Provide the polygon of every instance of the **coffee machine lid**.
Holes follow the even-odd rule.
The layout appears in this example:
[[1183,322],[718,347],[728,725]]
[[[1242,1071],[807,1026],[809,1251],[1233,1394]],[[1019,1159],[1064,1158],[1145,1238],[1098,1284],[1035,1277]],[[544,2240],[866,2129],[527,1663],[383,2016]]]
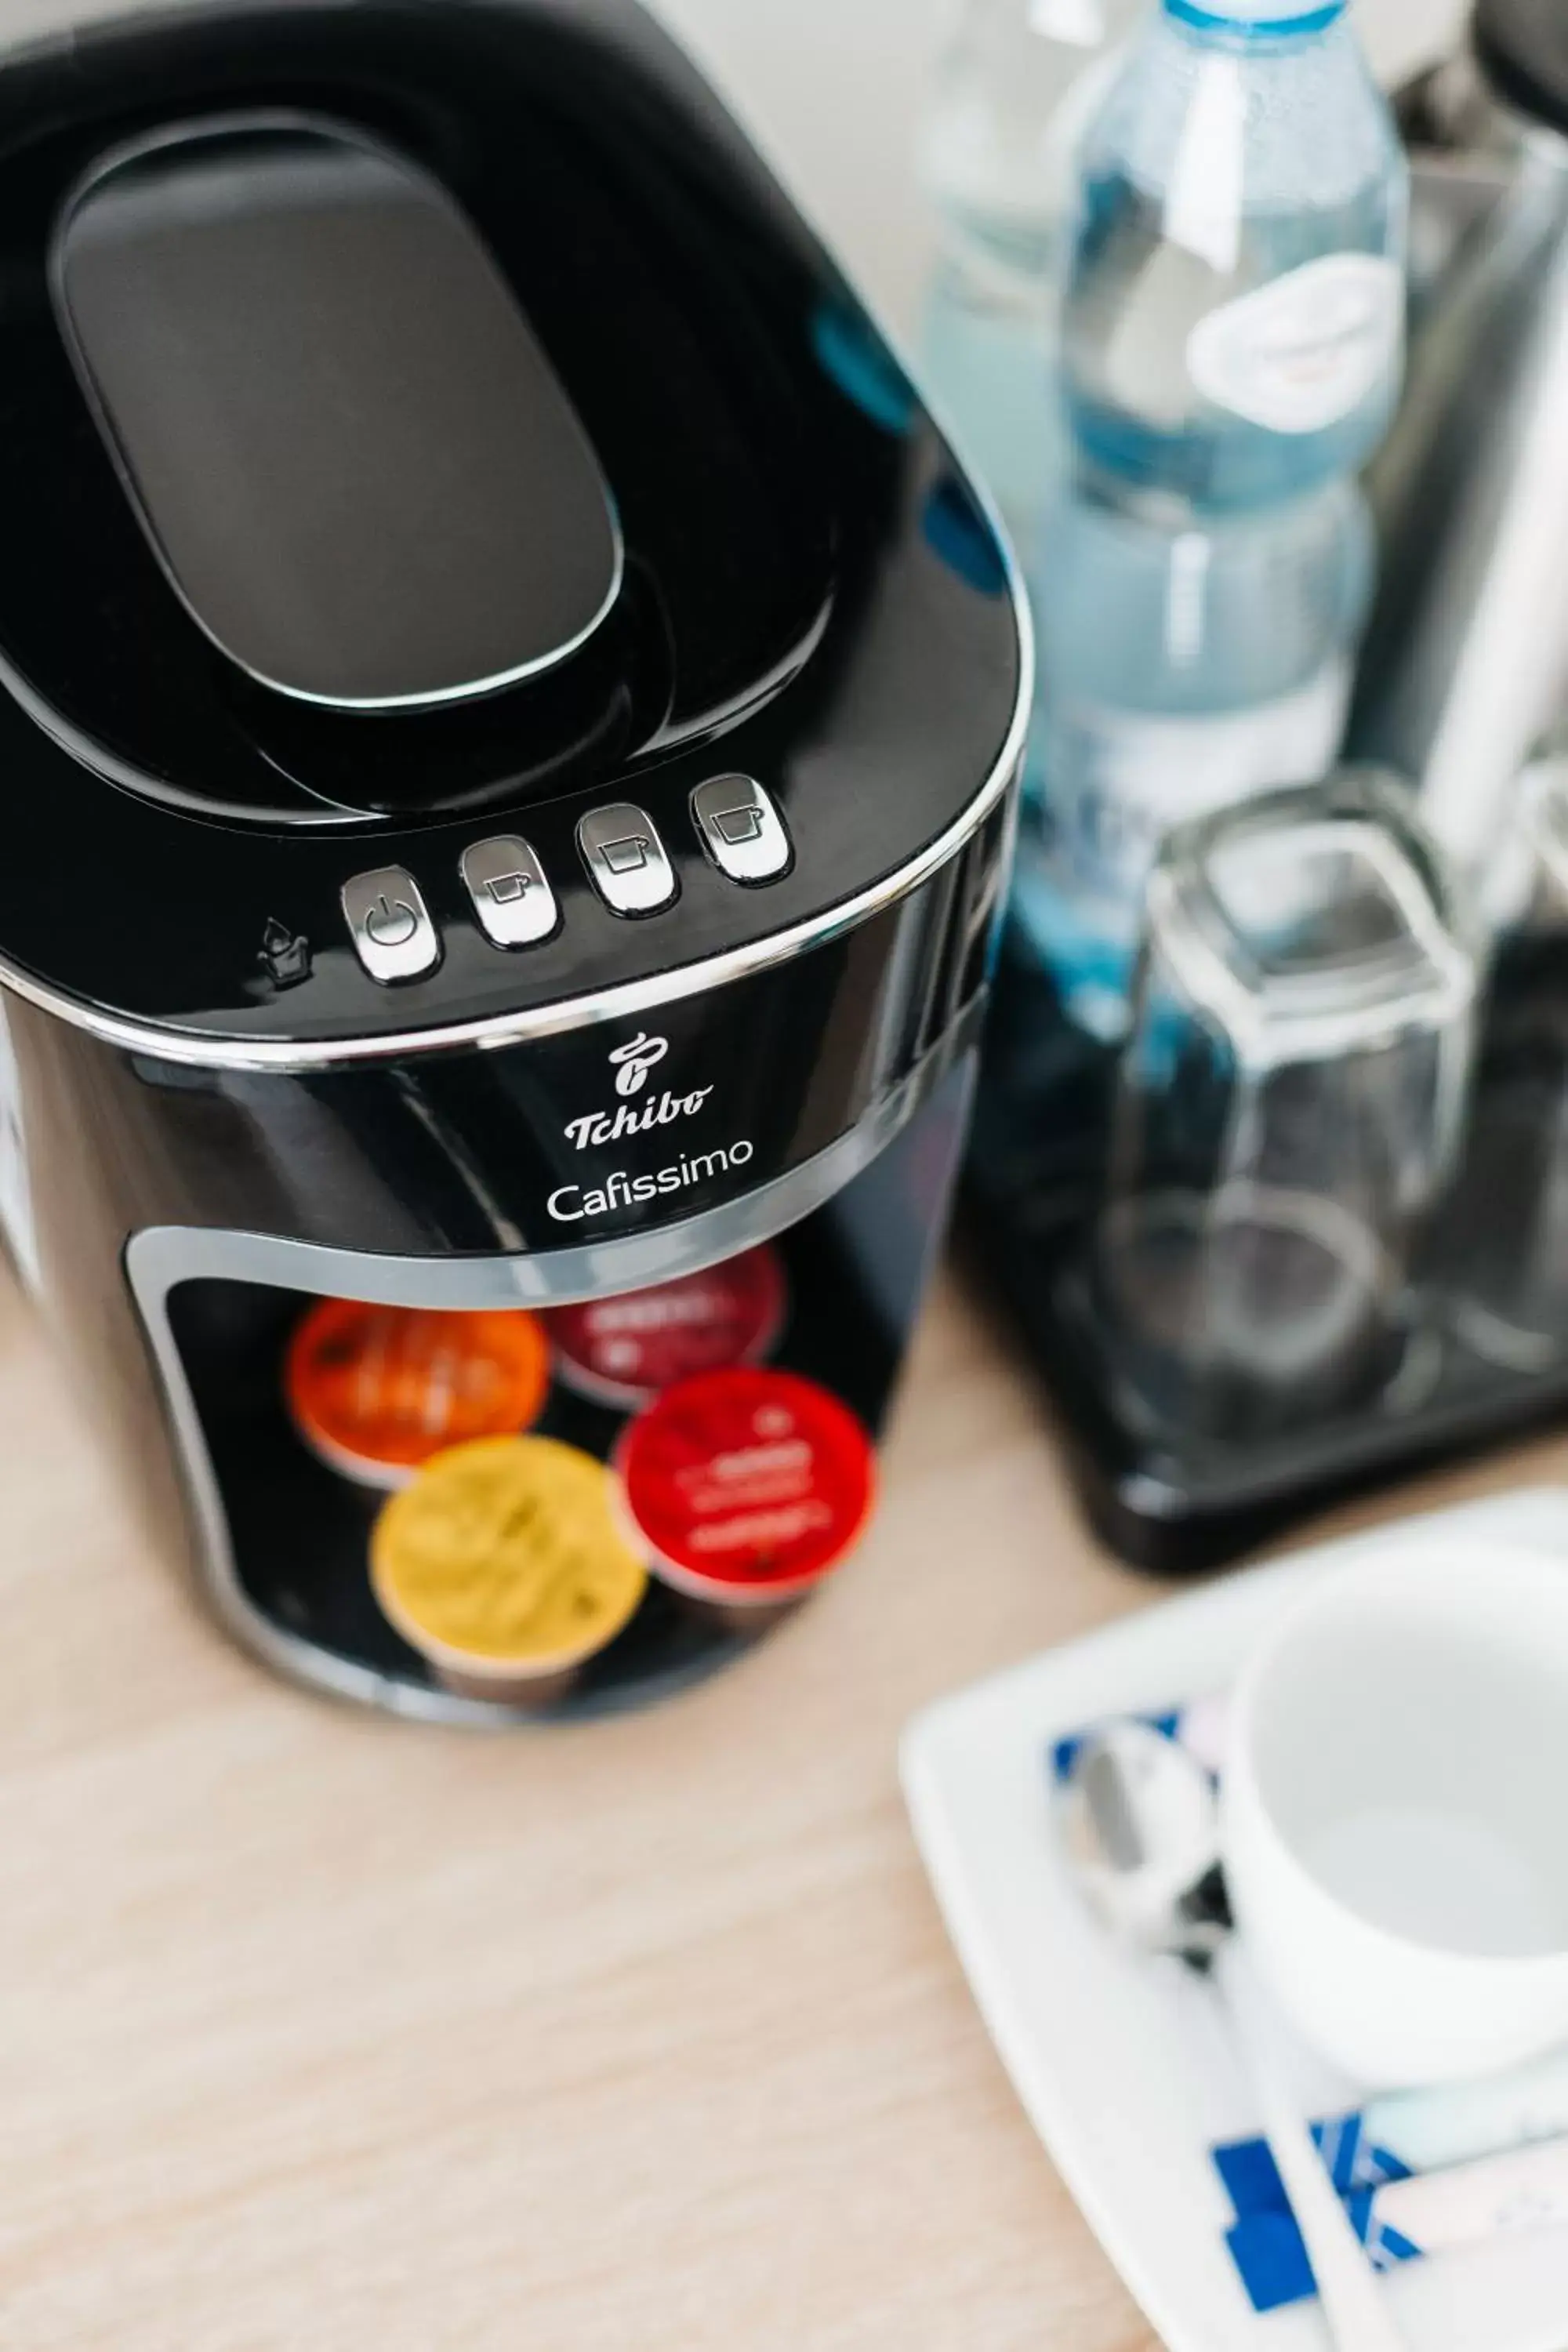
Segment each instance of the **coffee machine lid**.
[[1568,22],[1559,0],[1477,0],[1472,34],[1476,53],[1488,80],[1500,97],[1528,115],[1560,131],[1568,131]]
[[579,648],[609,611],[619,587],[623,551],[608,490],[588,437],[509,286],[465,216],[431,175],[355,130],[303,117],[240,115],[155,133],[99,164],[65,209],[51,268],[57,312],[98,421],[163,570],[197,625],[251,678],[298,699],[348,709],[412,709],[490,693],[556,666]]
[[185,0],[0,58],[0,984],[128,1049],[199,1067],[306,1069],[563,1034],[718,989],[868,924],[960,855],[1001,805],[1016,772],[1031,687],[1023,596],[994,521],[871,318],[689,61],[636,0]]

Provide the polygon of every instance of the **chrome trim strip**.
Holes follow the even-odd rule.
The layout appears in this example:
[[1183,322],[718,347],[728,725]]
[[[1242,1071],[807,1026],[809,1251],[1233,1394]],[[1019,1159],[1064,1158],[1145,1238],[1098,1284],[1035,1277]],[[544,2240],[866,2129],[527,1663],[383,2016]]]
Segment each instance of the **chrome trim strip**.
[[[172,1293],[188,1279],[217,1278],[393,1305],[469,1308],[567,1303],[695,1272],[777,1234],[823,1205],[881,1154],[944,1077],[978,1024],[975,1006],[900,1084],[857,1125],[815,1158],[741,1199],[657,1233],[525,1257],[424,1259],[340,1250],[252,1233],[163,1226],[133,1234],[124,1252],[125,1272],[159,1376],[177,1465],[195,1524],[200,1584],[218,1621],[240,1645],[296,1684],[425,1721],[493,1729],[549,1721],[535,1711],[477,1700],[404,1679],[328,1651],[271,1621],[252,1604],[239,1579],[216,1474],[168,1309]],[[604,1705],[639,1705],[658,1695],[662,1678],[655,1677]],[[689,1665],[667,1678],[671,1689],[699,1677]],[[732,1653],[717,1647],[710,1662],[715,1668]]]
[[[108,1013],[60,994],[0,956],[0,983],[26,1001],[114,1047],[159,1060],[203,1069],[296,1073],[360,1066],[468,1046],[490,1051],[622,1019],[639,1018],[658,1008],[776,966],[844,934],[908,896],[958,854],[1006,793],[1016,776],[1030,711],[1030,701],[1021,696],[1002,756],[964,814],[917,856],[856,897],[774,935],[666,972],[583,996],[444,1027],[354,1040],[248,1040],[168,1028]],[[1032,659],[1025,660],[1024,678],[1032,680]]]

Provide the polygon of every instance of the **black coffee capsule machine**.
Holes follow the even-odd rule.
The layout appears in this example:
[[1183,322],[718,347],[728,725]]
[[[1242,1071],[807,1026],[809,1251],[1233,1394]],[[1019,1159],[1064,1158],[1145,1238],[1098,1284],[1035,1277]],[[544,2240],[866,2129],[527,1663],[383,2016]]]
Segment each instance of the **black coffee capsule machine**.
[[[365,1570],[372,1498],[303,1443],[281,1395],[289,1337],[321,1297],[445,1309],[542,1308],[639,1293],[772,1242],[788,1278],[777,1359],[878,1431],[946,1212],[992,957],[1028,687],[1017,593],[992,521],[861,306],[682,55],[626,0],[298,0],[134,16],[13,54],[0,68],[1,745],[9,836],[0,868],[4,1216],[14,1255],[130,1470],[231,1633],[304,1682],[418,1716],[499,1721],[520,1710],[444,1685],[377,1607]],[[575,1684],[565,1711],[628,1702],[723,1659],[738,1637],[659,1582]],[[622,1423],[614,1403],[560,1388],[537,1427],[606,1460]]]

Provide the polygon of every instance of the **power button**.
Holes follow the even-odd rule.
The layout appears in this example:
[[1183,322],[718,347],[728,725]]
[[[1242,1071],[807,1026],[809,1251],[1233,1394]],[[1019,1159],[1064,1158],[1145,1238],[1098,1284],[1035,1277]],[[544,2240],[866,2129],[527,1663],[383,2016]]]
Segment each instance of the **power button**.
[[440,941],[416,882],[405,868],[391,866],[361,874],[343,885],[341,903],[359,960],[373,979],[384,984],[416,978],[433,970],[441,960]]

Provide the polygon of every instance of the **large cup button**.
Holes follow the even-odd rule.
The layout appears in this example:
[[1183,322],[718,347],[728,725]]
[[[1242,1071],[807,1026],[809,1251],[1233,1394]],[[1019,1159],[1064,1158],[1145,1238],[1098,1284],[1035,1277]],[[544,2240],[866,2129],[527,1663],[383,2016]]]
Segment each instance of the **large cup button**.
[[737,772],[709,780],[693,789],[690,804],[693,820],[704,850],[714,866],[732,881],[752,886],[778,879],[794,861],[792,846],[783,821],[769,794],[756,780]]

